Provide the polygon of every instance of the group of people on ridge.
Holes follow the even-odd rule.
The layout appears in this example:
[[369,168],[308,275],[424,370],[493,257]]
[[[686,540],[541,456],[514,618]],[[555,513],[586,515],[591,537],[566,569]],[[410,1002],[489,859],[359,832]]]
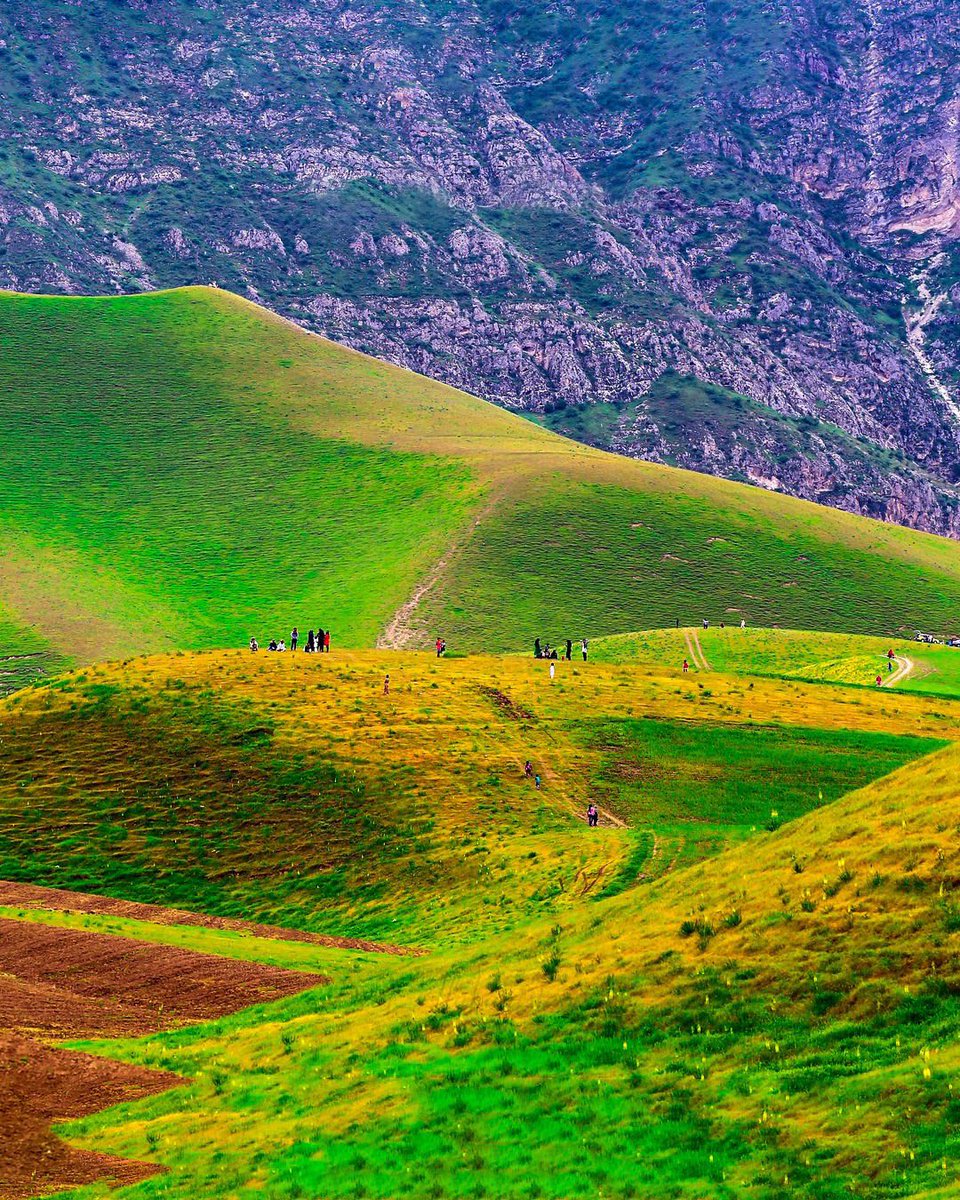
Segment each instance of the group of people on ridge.
[[[561,657],[567,661],[571,661],[573,643],[571,639],[566,639],[564,652],[562,654],[545,642],[541,644],[541,640],[538,636],[534,642],[534,658],[558,661]],[[580,647],[583,661],[586,662],[588,657],[588,641],[583,637],[580,641]]]
[[[329,629],[325,631],[321,628],[316,631],[310,628],[304,649],[306,653],[329,653],[331,634]],[[273,652],[286,652],[287,648],[285,641],[281,639],[271,639],[266,650]],[[290,637],[290,650],[296,652],[299,642],[299,632],[297,627],[293,627]],[[257,638],[252,636],[249,642],[250,651],[256,653],[260,648]]]

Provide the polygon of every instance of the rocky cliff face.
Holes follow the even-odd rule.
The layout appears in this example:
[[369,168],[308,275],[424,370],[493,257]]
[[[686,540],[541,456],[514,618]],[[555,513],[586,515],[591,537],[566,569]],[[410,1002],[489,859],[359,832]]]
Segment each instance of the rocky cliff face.
[[923,0],[763,0],[507,4],[502,0],[397,0],[388,3],[207,0],[39,0],[28,6],[0,0],[0,285],[30,290],[111,291],[210,281],[244,292],[324,334],[443,379],[621,453],[675,462],[938,532],[960,533],[960,296],[958,142],[960,132],[960,9]]

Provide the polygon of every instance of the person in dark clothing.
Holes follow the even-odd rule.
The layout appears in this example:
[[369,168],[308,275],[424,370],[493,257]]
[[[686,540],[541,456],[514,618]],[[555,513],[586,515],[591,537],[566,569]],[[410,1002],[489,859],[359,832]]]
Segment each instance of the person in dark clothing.
[[313,629],[308,630],[308,636],[305,648],[305,653],[314,653],[316,644],[315,639],[315,635]]
[[565,645],[565,655],[566,661],[571,661],[572,651],[572,643],[571,639],[567,639]]
[[541,641],[539,637],[536,637],[534,643],[534,655],[535,659],[540,659],[542,656],[541,645]]
[[531,761],[527,760],[524,765],[524,776],[528,778],[532,777],[534,773]]
[[322,653],[324,648],[324,630],[319,627],[316,634],[315,649],[317,653]]
[[555,648],[551,653],[551,659],[555,661],[559,661],[559,656],[558,652]]
[[591,802],[588,806],[587,813],[588,826],[593,827],[598,826],[599,816],[599,812],[595,804]]
[[292,628],[290,641],[291,643],[291,651],[295,652],[297,648],[299,637],[297,626]]
[[588,657],[588,640],[585,638],[581,639],[581,644],[582,658],[585,663]]
[[278,651],[278,644],[275,639],[271,639],[268,645],[268,651]]

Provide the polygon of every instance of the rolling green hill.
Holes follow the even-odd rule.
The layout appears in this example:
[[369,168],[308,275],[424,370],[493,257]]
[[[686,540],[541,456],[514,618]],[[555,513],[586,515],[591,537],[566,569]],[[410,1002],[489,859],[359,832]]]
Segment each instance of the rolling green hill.
[[960,602],[960,551],[950,542],[699,475],[621,459],[575,445],[467,395],[319,339],[226,292],[193,288],[111,300],[0,295],[0,387],[9,434],[0,447],[0,650],[8,674],[21,682],[43,667],[153,650],[238,644],[319,624],[333,629],[334,645],[424,645],[441,632],[454,650],[526,649],[536,634],[552,640],[745,614],[750,622],[879,634],[913,626],[949,630]]
[[[685,679],[673,665],[560,663],[556,679],[530,657],[449,659],[367,650],[316,658],[231,651],[163,655],[89,668],[0,701],[0,877],[425,948],[427,955],[399,957],[199,926],[183,914],[113,908],[60,892],[6,903],[0,917],[320,971],[330,983],[204,1025],[91,1048],[186,1078],[177,1090],[70,1122],[62,1131],[72,1144],[164,1167],[128,1193],[137,1199],[214,1200],[253,1188],[272,1197],[566,1200],[572,1196],[833,1200],[954,1195],[960,1173],[955,1090],[958,1054],[957,763],[960,701],[802,681],[726,675]],[[578,820],[589,797],[603,806],[598,830]],[[539,791],[521,770],[529,755],[544,778]],[[104,1181],[83,1191],[84,1200],[110,1195]]]

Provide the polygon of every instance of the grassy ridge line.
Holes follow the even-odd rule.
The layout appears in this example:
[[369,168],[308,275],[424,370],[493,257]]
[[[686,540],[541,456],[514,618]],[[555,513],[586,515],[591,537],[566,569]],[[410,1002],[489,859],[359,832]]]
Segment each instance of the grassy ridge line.
[[0,295],[0,384],[10,422],[23,434],[0,449],[0,544],[7,550],[0,565],[0,597],[18,628],[31,627],[61,652],[83,660],[141,650],[233,644],[320,623],[332,625],[339,644],[370,645],[451,545],[459,546],[412,618],[422,645],[441,632],[457,649],[525,649],[536,633],[554,639],[743,613],[753,623],[870,631],[905,625],[948,629],[960,599],[960,553],[954,543],[693,473],[627,460],[576,445],[461,392],[315,337],[235,296],[215,289],[191,288],[142,296],[93,299]]
[[960,752],[951,746],[773,834],[644,890],[619,897],[492,939],[467,951],[447,949],[411,964],[389,964],[378,978],[334,979],[320,1007],[309,994],[252,1014],[119,1047],[124,1058],[193,1075],[191,1091],[71,1124],[71,1136],[92,1147],[155,1160],[168,1167],[164,1195],[205,1200],[252,1180],[272,1196],[353,1196],[360,1177],[367,1195],[564,1197],[602,1193],[654,1200],[668,1194],[797,1196],[804,1200],[948,1194],[960,1184],[960,1142],[956,1130],[958,927],[946,834],[960,819],[955,781]]

